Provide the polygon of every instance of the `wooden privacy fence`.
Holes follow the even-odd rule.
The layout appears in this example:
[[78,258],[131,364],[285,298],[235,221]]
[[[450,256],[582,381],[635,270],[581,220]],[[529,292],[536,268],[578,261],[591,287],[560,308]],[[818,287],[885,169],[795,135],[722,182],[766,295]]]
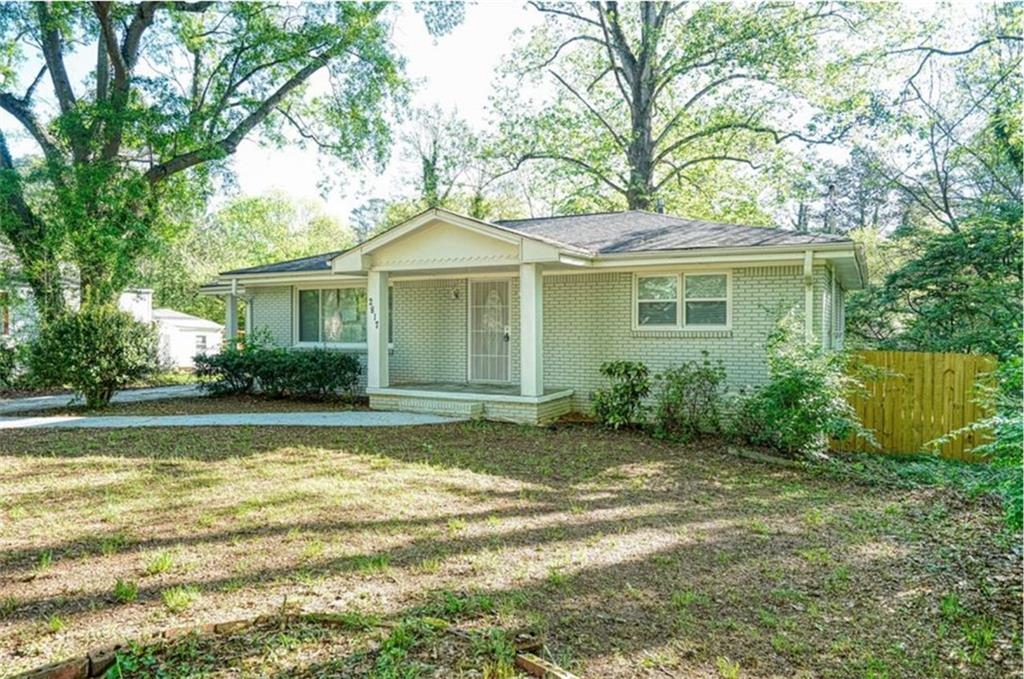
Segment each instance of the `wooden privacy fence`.
[[[985,414],[975,402],[974,388],[984,374],[996,369],[995,357],[961,354],[889,351],[858,351],[854,360],[879,369],[879,376],[865,381],[867,396],[853,396],[851,402],[865,427],[874,431],[882,453],[915,453],[923,451],[927,443],[983,418]],[[942,446],[939,452],[944,458],[965,460],[976,459],[969,451],[981,441],[980,432],[969,432]],[[833,442],[833,447],[838,450],[873,452],[879,450],[860,439]]]

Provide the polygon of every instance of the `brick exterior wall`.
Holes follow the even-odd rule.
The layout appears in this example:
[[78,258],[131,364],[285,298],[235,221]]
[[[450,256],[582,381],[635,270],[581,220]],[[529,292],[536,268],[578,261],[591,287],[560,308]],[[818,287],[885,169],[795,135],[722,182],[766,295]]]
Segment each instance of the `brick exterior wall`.
[[[573,388],[572,408],[589,412],[591,392],[605,384],[597,370],[607,360],[638,360],[656,373],[687,360],[700,359],[704,349],[711,359],[725,362],[729,387],[734,389],[762,382],[768,374],[764,354],[765,339],[778,318],[793,308],[801,319],[805,310],[802,266],[733,267],[732,271],[732,329],[727,331],[670,331],[633,329],[632,273],[627,272],[554,275],[544,276],[544,380],[547,390]],[[468,280],[466,278],[399,281],[393,283],[393,347],[390,366],[391,384],[406,382],[463,382],[467,381],[468,307]],[[267,330],[275,342],[286,347],[292,343],[293,296],[290,287],[250,288],[253,328]],[[833,327],[841,317],[831,296],[831,269],[816,265],[813,274],[813,325],[816,337],[825,336],[833,346],[841,342],[842,329]],[[511,366],[510,382],[519,382],[519,286],[517,276],[510,283]],[[497,405],[488,403],[487,417],[517,421],[536,418],[536,413],[524,415],[517,403],[509,406],[518,412],[503,413]],[[365,386],[365,350],[358,352],[364,367],[361,386]]]
[[293,342],[293,289],[290,285],[278,287],[250,288],[246,290],[249,300],[252,325],[249,332],[267,332],[274,343],[280,346],[291,346]]
[[[728,331],[653,331],[632,329],[632,273],[600,273],[545,277],[544,370],[546,388],[574,388],[574,405],[578,410],[589,411],[591,392],[605,384],[597,369],[602,362],[610,360],[642,360],[654,373],[688,360],[701,359],[701,350],[707,350],[710,360],[722,360],[726,367],[729,387],[738,388],[763,382],[767,375],[764,348],[765,340],[778,318],[793,308],[802,319],[805,307],[802,266],[736,268],[732,269],[732,329]],[[815,326],[820,332],[824,267],[815,273]]]

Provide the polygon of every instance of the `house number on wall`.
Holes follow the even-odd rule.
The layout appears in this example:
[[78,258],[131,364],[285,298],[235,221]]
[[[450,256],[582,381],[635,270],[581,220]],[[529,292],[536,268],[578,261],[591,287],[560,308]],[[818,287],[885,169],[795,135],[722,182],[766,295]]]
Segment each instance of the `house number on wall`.
[[372,298],[368,298],[367,302],[368,304],[368,312],[373,324],[374,329],[379,329],[379,323],[374,303]]

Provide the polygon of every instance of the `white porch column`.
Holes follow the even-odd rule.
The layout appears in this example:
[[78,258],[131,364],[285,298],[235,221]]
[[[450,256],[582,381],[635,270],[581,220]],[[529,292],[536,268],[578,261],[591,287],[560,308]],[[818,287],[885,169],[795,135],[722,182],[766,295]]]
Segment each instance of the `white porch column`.
[[234,293],[230,293],[226,296],[225,303],[225,327],[224,332],[226,341],[236,340],[238,336],[238,318],[237,295]]
[[525,396],[542,396],[544,391],[543,374],[543,282],[540,264],[520,264],[520,343],[521,357],[520,364],[521,394]]
[[387,272],[370,270],[367,275],[368,300],[367,305],[367,388],[379,388],[389,386],[389,370],[388,337],[389,316],[388,299],[389,277]]

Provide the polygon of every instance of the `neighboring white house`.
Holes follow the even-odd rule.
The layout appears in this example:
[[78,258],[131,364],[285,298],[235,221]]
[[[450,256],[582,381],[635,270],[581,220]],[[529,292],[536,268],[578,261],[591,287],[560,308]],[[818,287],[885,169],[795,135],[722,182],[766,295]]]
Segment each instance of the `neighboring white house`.
[[223,341],[223,325],[168,308],[152,309],[152,319],[156,323],[159,334],[161,360],[164,364],[180,368],[190,368],[194,366],[193,358],[197,353],[218,354]]
[[764,341],[782,313],[795,312],[803,321],[806,339],[831,349],[843,346],[845,291],[862,287],[867,277],[860,248],[847,237],[692,220],[664,214],[637,211],[489,222],[433,208],[346,251],[224,272],[201,292],[226,297],[228,336],[237,334],[237,299],[246,300],[247,329],[268,334],[279,346],[322,347],[355,353],[364,362],[365,386],[372,408],[454,413],[530,423],[546,422],[572,410],[589,410],[591,393],[604,384],[599,365],[610,360],[643,360],[654,373],[706,354],[725,364],[730,387],[762,383],[768,375]]
[[[156,324],[159,338],[159,354],[162,363],[170,367],[185,368],[193,367],[192,357],[197,353],[218,353],[223,339],[223,325],[170,309],[153,309],[153,290],[144,288],[131,288],[121,293],[118,300],[118,308],[129,313],[140,323]],[[29,339],[35,332],[37,314],[32,299],[31,289],[26,284],[15,284],[0,293],[0,339],[16,343]],[[69,279],[65,284],[65,294],[70,306],[77,307],[79,300],[77,284]]]

